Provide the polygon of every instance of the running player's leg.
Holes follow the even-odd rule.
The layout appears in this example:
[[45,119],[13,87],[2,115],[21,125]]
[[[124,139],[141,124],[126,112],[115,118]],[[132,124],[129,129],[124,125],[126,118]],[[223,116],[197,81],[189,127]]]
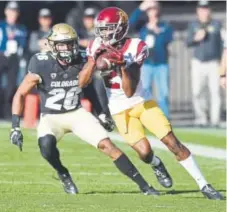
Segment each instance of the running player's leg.
[[172,130],[171,126],[169,122],[161,110],[154,101],[144,102],[144,112],[142,113],[140,118],[143,124],[146,128],[160,139],[176,157],[179,162],[188,172],[191,175],[198,185],[203,194],[208,198],[213,199],[222,199],[223,197],[213,188],[208,184],[205,178],[201,172],[196,162],[189,149],[185,146],[177,139]]
[[116,167],[124,174],[138,185],[140,189],[144,194],[155,195],[160,194],[154,189],[149,187],[148,183],[144,179],[137,169],[123,152],[117,147],[112,143],[103,127],[100,125],[98,120],[90,113],[89,113],[82,108],[77,110],[72,119],[72,121],[75,119],[72,126],[72,131],[83,140],[94,146],[112,159]]
[[141,122],[138,117],[139,117],[139,115],[142,111],[142,104],[139,104],[132,109],[130,110],[124,111],[118,114],[115,114],[113,117],[115,121],[117,127],[120,133],[124,139],[138,154],[141,160],[145,163],[151,165],[158,180],[161,185],[165,187],[171,187],[172,185],[172,180],[170,176],[160,158],[156,157],[154,153],[149,142],[145,136],[144,130]]
[[38,128],[38,142],[40,150],[40,152],[44,159],[57,171],[58,175],[62,182],[65,192],[68,193],[73,194],[78,193],[78,190],[73,182],[68,170],[62,163],[60,159],[60,155],[59,151],[57,147],[57,141],[64,135],[64,131],[60,124],[59,119],[61,122],[61,118],[57,117],[60,115],[53,115],[49,114],[41,117],[40,122]]

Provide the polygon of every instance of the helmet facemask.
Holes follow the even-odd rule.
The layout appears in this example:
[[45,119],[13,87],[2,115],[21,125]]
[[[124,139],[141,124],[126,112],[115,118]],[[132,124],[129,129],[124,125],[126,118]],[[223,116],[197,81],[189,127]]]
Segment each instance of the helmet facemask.
[[97,21],[95,28],[95,34],[96,36],[101,38],[105,45],[106,44],[112,45],[121,40],[125,37],[128,31],[128,23],[124,24],[120,22],[118,23],[109,23],[111,24],[99,23]]
[[72,40],[58,41],[49,41],[49,45],[52,47],[53,53],[57,58],[65,63],[70,64],[74,58],[78,55],[78,47],[79,49],[78,41],[75,39],[70,39]]

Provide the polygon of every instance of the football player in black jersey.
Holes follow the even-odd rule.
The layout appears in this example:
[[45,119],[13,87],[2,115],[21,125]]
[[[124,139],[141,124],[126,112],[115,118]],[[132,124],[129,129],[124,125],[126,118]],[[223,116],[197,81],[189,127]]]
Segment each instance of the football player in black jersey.
[[22,113],[24,104],[24,98],[29,91],[36,86],[41,96],[41,113],[40,122],[37,129],[38,133],[38,144],[42,155],[57,172],[62,183],[66,193],[75,194],[79,192],[71,177],[68,170],[61,162],[59,152],[57,148],[57,143],[63,135],[69,132],[73,133],[90,144],[96,147],[111,158],[118,169],[124,174],[134,181],[139,187],[142,192],[147,195],[160,195],[152,186],[151,188],[125,154],[112,143],[105,130],[94,116],[81,107],[80,100],[83,94],[81,88],[78,87],[78,73],[82,70],[90,69],[94,64],[89,62],[85,63],[85,56],[80,53],[78,45],[78,38],[77,34],[73,28],[66,24],[58,24],[52,27],[52,31],[48,38],[52,51],[48,53],[38,53],[31,58],[28,68],[29,73],[25,77],[14,96],[12,108],[12,128],[10,138],[11,142],[19,147],[22,152],[23,136],[20,127],[20,117]]

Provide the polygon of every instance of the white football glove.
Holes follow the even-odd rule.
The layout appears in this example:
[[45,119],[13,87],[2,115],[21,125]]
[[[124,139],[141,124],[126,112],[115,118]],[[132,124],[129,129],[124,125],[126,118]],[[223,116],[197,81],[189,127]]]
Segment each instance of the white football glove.
[[12,130],[11,128],[10,139],[11,143],[17,146],[18,146],[19,150],[22,151],[23,141],[23,136],[21,132],[20,128],[13,128]]

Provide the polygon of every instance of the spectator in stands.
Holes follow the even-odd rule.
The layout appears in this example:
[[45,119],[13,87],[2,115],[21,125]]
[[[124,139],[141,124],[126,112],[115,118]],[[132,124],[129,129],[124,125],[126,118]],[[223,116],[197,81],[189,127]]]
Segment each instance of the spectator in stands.
[[[11,101],[16,89],[16,85],[19,67],[19,61],[23,54],[25,48],[26,42],[27,32],[24,26],[17,23],[18,18],[20,12],[18,3],[12,1],[7,3],[4,11],[5,13],[5,20],[0,22],[0,73],[3,69],[7,70],[6,74],[7,84],[4,94],[5,94],[5,110],[4,112],[5,118],[10,118],[11,114]],[[8,67],[2,67],[2,63],[3,64]]]
[[[168,102],[169,88],[169,78],[168,55],[168,46],[172,39],[172,29],[170,25],[160,19],[160,6],[159,2],[150,0],[150,1],[146,0],[140,4],[138,8],[133,12],[130,18],[130,25],[132,28],[139,29],[139,34],[140,38],[146,42],[149,48],[149,57],[145,62],[142,68],[141,79],[142,79],[143,87],[149,98],[152,94],[152,82],[154,81],[157,91],[157,98],[159,105],[167,117],[169,117],[169,106]],[[146,13],[147,19],[145,25],[141,23],[141,19]]]
[[[75,29],[80,29],[78,28],[83,27],[83,21],[82,21],[85,9],[86,8],[96,8],[94,9],[98,11],[101,10],[103,8],[110,6],[111,2],[112,1],[74,1],[75,5],[75,7],[74,7],[70,10],[66,16],[66,23],[70,25]],[[114,0],[112,3],[115,4]]]
[[227,61],[227,44],[226,31],[227,33],[226,28],[226,23],[224,23],[224,26],[222,30],[221,31],[221,35],[223,43],[223,50],[221,59],[220,68],[220,73],[219,71],[220,77],[220,84],[222,88],[226,89],[226,77],[227,67],[226,69],[227,63],[226,65]]
[[46,8],[44,8],[40,10],[38,16],[39,28],[37,31],[33,31],[30,36],[29,44],[28,49],[29,47],[29,51],[32,55],[38,52],[44,52],[49,50],[47,42],[47,39],[46,39],[50,32],[52,24],[52,15],[50,10]]
[[94,31],[94,24],[96,13],[96,9],[94,8],[88,8],[86,9],[85,9],[83,17],[83,27],[78,28],[77,31],[80,38],[80,45],[85,48],[87,47],[89,41],[95,38]]
[[[214,127],[218,126],[220,121],[220,91],[218,70],[220,57],[221,57],[222,46],[221,33],[221,24],[219,21],[212,19],[210,5],[208,1],[199,1],[197,7],[196,11],[197,15],[197,20],[189,24],[188,31],[187,45],[190,47],[194,47],[193,58],[192,57],[191,67],[193,103],[195,115],[195,126],[204,126],[208,125],[208,118],[206,112],[206,108],[204,103],[207,99],[204,91],[209,91],[209,97],[208,99],[210,104],[209,109],[210,125]],[[208,86],[208,89],[205,88]]]
[[224,47],[221,60],[220,69],[220,85],[223,86],[221,87],[225,89],[226,87],[226,72],[227,70],[226,65],[227,59],[226,61],[227,55],[227,51],[226,40],[224,43]]

